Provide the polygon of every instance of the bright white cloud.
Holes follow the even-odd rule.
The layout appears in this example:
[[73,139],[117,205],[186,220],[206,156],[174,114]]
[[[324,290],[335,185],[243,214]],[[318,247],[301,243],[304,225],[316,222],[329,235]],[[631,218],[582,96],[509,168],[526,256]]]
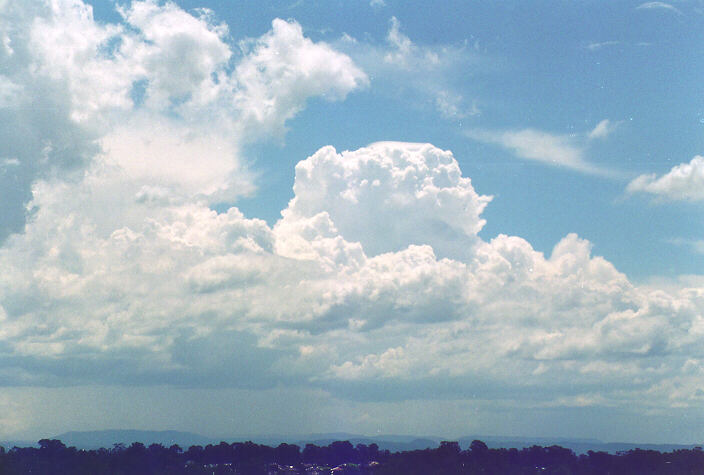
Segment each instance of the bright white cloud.
[[110,43],[121,42],[124,35],[123,27],[116,25],[102,26],[93,20],[92,7],[86,5],[80,0],[60,0],[51,3],[47,2],[46,13],[36,18],[29,26],[30,41],[29,45],[33,72],[57,82],[66,87],[70,96],[71,118],[76,122],[84,121],[95,117],[103,108],[128,108],[131,104],[129,93],[132,80],[135,73],[133,63],[118,52],[110,51]]
[[479,216],[490,199],[475,192],[469,179],[462,177],[457,163],[450,152],[442,151],[428,144],[404,144],[389,142],[381,142],[359,151],[338,153],[331,147],[323,149],[296,166],[295,197],[282,213],[283,219],[276,227],[285,228],[303,219],[307,220],[325,214],[343,238],[352,242],[360,242],[367,253],[373,255],[404,249],[412,244],[430,244],[439,256],[459,259],[470,254],[484,222]]
[[242,112],[242,118],[249,134],[261,134],[261,130],[278,133],[283,130],[284,123],[302,109],[309,97],[320,95],[330,100],[344,99],[348,92],[368,84],[368,79],[365,73],[356,66],[349,57],[336,51],[324,43],[315,43],[304,37],[299,24],[278,19],[273,21],[271,32],[255,41],[243,45],[248,56],[237,66],[236,75],[238,89],[234,99],[236,105]]
[[627,190],[630,194],[638,192],[649,193],[660,199],[669,200],[698,201],[704,200],[704,157],[696,156],[688,163],[683,163],[675,166],[667,173],[659,177],[655,174],[640,175],[628,184]]
[[349,92],[368,83],[366,76],[347,56],[322,43],[315,43],[305,37],[298,23],[274,20],[271,32],[243,43],[244,56],[233,66],[228,27],[215,22],[212,12],[200,9],[195,17],[170,2],[134,1],[119,8],[124,21],[115,25],[95,22],[91,7],[80,0],[66,0],[25,2],[12,0],[3,8],[0,25],[0,140],[7,145],[3,153],[19,161],[17,172],[0,176],[0,193],[6,212],[0,240],[22,227],[33,181],[53,176],[79,175],[102,148],[99,160],[119,168],[131,185],[159,190],[162,197],[180,198],[196,196],[211,201],[230,201],[254,190],[240,151],[243,142],[283,132],[285,123],[303,108],[309,97],[322,96],[330,100],[343,99]]

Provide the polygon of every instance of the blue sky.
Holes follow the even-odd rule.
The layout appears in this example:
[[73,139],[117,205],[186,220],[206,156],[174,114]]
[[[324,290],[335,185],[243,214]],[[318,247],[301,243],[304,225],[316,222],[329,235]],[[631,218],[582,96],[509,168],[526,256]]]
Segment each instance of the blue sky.
[[0,320],[1,437],[42,437],[70,430],[120,428],[189,430],[209,435],[320,432],[566,436],[653,442],[701,442],[703,417],[704,253],[704,102],[700,48],[704,6],[696,2],[414,2],[374,1],[287,2],[0,0]]

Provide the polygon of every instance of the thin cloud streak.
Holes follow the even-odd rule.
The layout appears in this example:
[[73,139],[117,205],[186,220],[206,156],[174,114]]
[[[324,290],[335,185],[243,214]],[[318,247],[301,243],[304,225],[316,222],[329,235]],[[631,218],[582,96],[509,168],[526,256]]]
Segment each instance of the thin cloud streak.
[[574,139],[570,136],[556,135],[533,129],[499,131],[480,129],[470,129],[465,134],[470,138],[480,142],[498,145],[513,152],[516,157],[527,160],[539,162],[547,165],[565,168],[586,174],[618,179],[624,177],[621,172],[589,163],[584,157],[584,149],[575,143]]
[[594,42],[587,45],[586,48],[591,51],[596,51],[606,47],[615,46],[620,44],[620,41],[606,41],[602,42]]
[[664,2],[656,1],[648,2],[639,5],[636,9],[639,10],[647,9],[650,10],[668,10],[681,15],[682,13],[681,11],[672,5]]
[[608,119],[604,119],[596,125],[594,129],[588,134],[588,139],[603,139],[607,137],[613,133],[620,123],[621,122],[612,122]]

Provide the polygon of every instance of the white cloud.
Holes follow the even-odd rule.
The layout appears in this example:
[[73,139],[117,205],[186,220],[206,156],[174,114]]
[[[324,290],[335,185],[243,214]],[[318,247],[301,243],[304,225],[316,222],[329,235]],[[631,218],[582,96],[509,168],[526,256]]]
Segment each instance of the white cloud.
[[[33,188],[35,215],[24,233],[12,237],[0,251],[0,300],[3,310],[4,375],[9,384],[48,384],[52,382],[143,384],[147,382],[265,388],[283,380],[294,386],[304,382],[347,398],[401,398],[416,394],[437,395],[498,392],[522,405],[519,388],[538,384],[553,393],[558,405],[577,400],[562,388],[562,381],[603,404],[643,404],[643,387],[652,388],[646,399],[654,404],[694,404],[691,393],[665,392],[660,385],[667,377],[688,378],[681,369],[687,359],[700,358],[704,294],[698,287],[637,288],[603,258],[592,256],[590,242],[568,234],[546,258],[522,238],[501,235],[486,243],[476,235],[484,223],[480,216],[489,199],[477,194],[451,154],[429,145],[386,142],[342,154],[327,146],[297,165],[293,199],[273,230],[263,221],[245,218],[235,207],[219,215],[197,200],[163,200],[158,188],[144,190],[139,181],[102,164],[91,167],[82,182],[37,182]],[[138,200],[140,192],[154,198]]]
[[390,21],[390,28],[387,35],[387,41],[393,49],[384,56],[384,60],[388,63],[396,64],[404,68],[409,68],[416,64],[437,64],[439,61],[439,56],[430,50],[424,51],[416,46],[407,36],[400,32],[400,23],[396,17],[392,17]]
[[604,119],[597,124],[593,130],[589,132],[588,137],[590,139],[603,139],[612,133],[618,127],[619,123],[613,123],[608,119]]
[[94,118],[102,108],[128,108],[131,102],[128,94],[133,77],[136,73],[135,68],[129,58],[108,51],[111,42],[118,42],[125,36],[122,25],[100,25],[93,20],[92,8],[79,0],[61,0],[48,3],[44,14],[36,17],[29,27],[30,40],[29,45],[33,72],[65,86],[69,94],[72,120],[79,122]]
[[668,3],[657,1],[653,1],[651,2],[646,2],[641,4],[636,7],[636,9],[643,9],[664,10],[673,12],[682,15],[681,11],[672,5]]
[[[93,20],[91,8],[77,1],[65,1],[27,12],[20,2],[12,2],[11,19],[0,24],[10,32],[1,58],[11,75],[2,81],[4,91],[20,92],[14,84],[25,85],[18,100],[56,102],[62,106],[41,108],[58,113],[28,116],[7,107],[0,131],[10,146],[4,168],[32,171],[25,182],[32,194],[18,197],[18,206],[34,209],[23,233],[12,236],[0,250],[0,260],[14,270],[0,282],[0,307],[6,324],[0,337],[12,342],[11,360],[24,359],[28,364],[9,364],[7,375],[17,383],[61,381],[103,381],[107,373],[113,381],[131,384],[187,373],[183,381],[195,380],[190,368],[209,366],[212,381],[219,380],[217,365],[251,361],[225,379],[261,382],[247,372],[265,374],[276,351],[256,348],[247,314],[254,318],[301,318],[291,311],[270,312],[271,280],[275,276],[301,276],[319,269],[318,265],[297,265],[292,270],[287,260],[272,254],[274,244],[271,231],[262,221],[245,219],[236,209],[220,216],[206,207],[208,202],[233,199],[254,189],[239,152],[244,133],[254,124],[250,117],[262,97],[276,106],[266,111],[259,128],[263,133],[275,133],[316,94],[339,100],[367,79],[348,57],[327,46],[306,39],[297,23],[275,20],[272,32],[248,42],[243,59],[233,68],[227,67],[231,57],[225,26],[214,24],[207,12],[199,17],[189,15],[171,3],[134,2],[121,10],[126,24],[100,25]],[[223,298],[238,300],[242,284],[252,291],[252,306],[229,305],[228,316],[222,314]],[[241,353],[212,361],[208,347],[229,345],[237,339]],[[84,160],[71,166],[83,173],[52,172],[63,156]],[[31,149],[23,142],[24,133],[46,139]],[[143,83],[144,101],[133,102],[132,93],[138,82]],[[298,308],[304,308],[315,288],[300,292]],[[120,371],[103,371],[117,359],[124,359]],[[43,310],[32,303],[39,294],[48,300]],[[181,297],[195,295],[192,308]],[[295,299],[285,298],[289,305],[296,306]],[[77,365],[57,363],[73,359]]]
[[212,101],[219,91],[220,85],[227,77],[224,69],[233,53],[226,41],[228,30],[224,24],[213,24],[208,11],[200,10],[200,17],[194,17],[172,3],[161,5],[152,0],[131,3],[130,8],[120,8],[121,13],[128,24],[140,32],[139,38],[123,38],[124,43],[119,50],[136,63],[135,67],[148,81],[146,91],[147,101],[152,107],[167,108],[172,100],[200,105]]
[[151,115],[141,116],[137,115],[123,125],[116,127],[101,139],[102,159],[108,164],[119,167],[121,173],[132,183],[140,183],[144,186],[156,186],[177,197],[202,196],[212,202],[231,201],[240,196],[250,194],[254,189],[251,179],[242,167],[237,143],[216,127],[206,130],[196,126],[187,126],[163,117],[156,123]]
[[659,177],[655,174],[640,175],[628,184],[627,189],[629,193],[643,192],[653,194],[657,198],[668,200],[699,201],[704,200],[704,157],[696,156],[688,163],[683,163],[675,166],[667,173]]
[[236,68],[237,90],[234,100],[238,109],[242,111],[242,118],[249,134],[261,134],[260,129],[270,132],[279,133],[283,130],[284,123],[302,109],[309,97],[320,95],[330,100],[342,100],[350,91],[369,84],[365,73],[356,66],[349,57],[336,51],[324,43],[315,43],[304,37],[299,24],[278,19],[273,21],[271,32],[251,43],[243,44],[248,56]]
[[[516,156],[524,159],[536,161],[554,166],[562,167],[589,174],[608,176],[614,176],[615,172],[588,162],[584,157],[584,150],[576,142],[572,136],[556,135],[533,129],[526,129],[514,131],[497,131],[474,129],[467,132],[469,138],[482,142],[496,144],[513,151]],[[589,136],[593,134],[603,123],[603,121]],[[603,135],[602,131],[597,132]]]
[[91,7],[78,0],[24,2],[12,0],[4,8],[0,23],[0,141],[7,144],[3,153],[19,161],[17,173],[0,176],[0,193],[6,214],[0,240],[22,228],[33,181],[49,177],[78,178],[102,147],[111,150],[97,159],[118,167],[136,186],[160,186],[162,198],[168,194],[181,198],[197,196],[212,201],[229,201],[254,190],[240,152],[243,143],[283,132],[285,122],[302,109],[309,97],[322,96],[330,100],[343,99],[351,90],[366,85],[366,76],[348,57],[325,44],[309,41],[295,22],[273,21],[273,30],[260,38],[244,42],[244,56],[234,65],[227,26],[215,22],[213,13],[202,9],[192,16],[171,2],[136,1],[118,8],[124,21],[113,25],[95,22]]
[[387,6],[384,0],[370,0],[370,6],[374,8],[379,8]]
[[588,44],[587,47],[590,51],[596,51],[606,47],[615,46],[620,44],[622,42],[616,41],[604,41],[602,42],[593,42]]
[[372,255],[401,250],[412,244],[430,244],[440,257],[461,258],[471,253],[484,222],[479,216],[491,197],[477,195],[468,178],[463,178],[457,163],[450,152],[442,151],[428,144],[410,144],[383,142],[356,151],[339,154],[331,147],[323,149],[296,166],[295,197],[282,213],[283,218],[276,228],[288,228],[291,224],[325,214],[346,241],[360,242],[367,253]]

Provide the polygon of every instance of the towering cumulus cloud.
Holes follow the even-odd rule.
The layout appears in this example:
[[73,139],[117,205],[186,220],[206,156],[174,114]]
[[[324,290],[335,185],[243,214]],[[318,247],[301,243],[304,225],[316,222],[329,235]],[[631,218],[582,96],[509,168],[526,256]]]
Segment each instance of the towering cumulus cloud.
[[477,241],[477,234],[484,224],[480,214],[490,199],[475,192],[469,179],[461,176],[461,172],[451,153],[440,150],[428,144],[389,143],[376,143],[359,151],[338,153],[331,147],[322,149],[296,167],[295,197],[283,213],[283,220],[277,225],[286,240],[285,231],[303,223],[324,223],[328,228],[333,226],[348,240],[361,243],[368,255],[401,250],[412,244],[431,246],[440,257],[462,258],[470,255]]
[[694,285],[659,288],[634,286],[605,259],[591,255],[591,244],[575,235],[565,236],[547,257],[519,237],[500,235],[487,242],[478,235],[484,224],[481,214],[492,198],[476,192],[451,152],[429,144],[381,142],[347,152],[324,147],[295,166],[294,196],[275,225],[245,215],[235,207],[218,214],[210,204],[256,192],[241,148],[244,142],[282,133],[285,125],[315,95],[338,100],[369,83],[366,75],[344,54],[305,37],[299,24],[275,19],[271,31],[243,43],[244,56],[234,61],[227,29],[205,10],[194,16],[171,3],[136,1],[122,7],[120,24],[95,23],[90,8],[77,0],[32,1],[0,1],[0,142],[7,146],[0,151],[3,238],[0,258],[0,381],[7,386],[150,385],[263,389],[284,385],[319,389],[348,399],[497,398],[512,406],[549,405],[662,406],[699,404],[704,370],[704,290]]

